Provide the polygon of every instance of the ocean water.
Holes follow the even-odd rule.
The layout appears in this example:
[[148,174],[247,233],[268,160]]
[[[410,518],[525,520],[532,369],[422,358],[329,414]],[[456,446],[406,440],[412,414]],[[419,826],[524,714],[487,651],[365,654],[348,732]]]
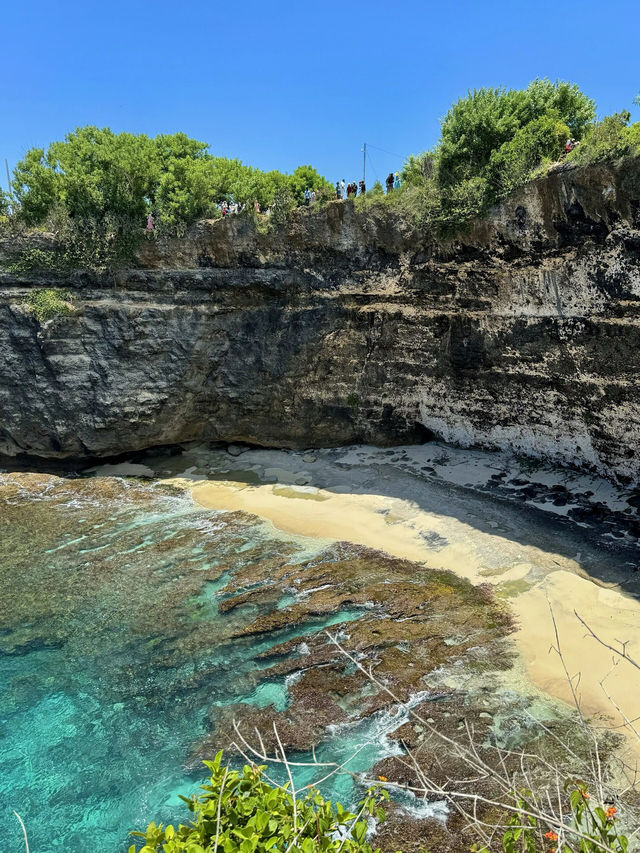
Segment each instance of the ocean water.
[[[237,570],[253,564],[268,576],[269,567],[322,557],[322,546],[276,536],[264,526],[242,517],[195,508],[189,497],[165,487],[115,479],[65,480],[38,475],[4,475],[0,479],[0,816],[4,832],[3,853],[23,851],[22,831],[12,812],[15,808],[26,823],[32,853],[91,851],[113,853],[128,850],[130,830],[144,828],[148,820],[173,821],[188,817],[177,795],[193,793],[204,773],[183,768],[193,745],[207,733],[210,710],[239,702],[284,710],[287,705],[287,679],[264,679],[258,655],[276,644],[358,618],[357,607],[310,619],[308,623],[252,637],[237,634],[261,612],[250,603],[223,613],[218,609]],[[350,769],[363,771],[398,748],[385,735],[403,721],[404,710],[392,709],[358,723],[335,727],[318,753],[322,760],[342,759],[364,745]],[[347,801],[355,796],[352,779],[342,776],[325,793]],[[287,592],[262,608],[285,608],[294,598]],[[300,783],[310,780],[304,768],[297,773]],[[423,804],[408,804],[424,813]]]

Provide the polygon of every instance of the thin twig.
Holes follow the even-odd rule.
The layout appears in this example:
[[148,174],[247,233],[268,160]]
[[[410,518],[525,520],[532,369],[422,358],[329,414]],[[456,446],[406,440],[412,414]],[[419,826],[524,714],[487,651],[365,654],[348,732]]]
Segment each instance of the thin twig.
[[25,825],[20,815],[14,810],[13,812],[22,827],[24,838],[26,853],[29,853],[29,847],[27,833]]
[[216,833],[213,853],[217,853],[217,851],[219,840],[220,827],[221,811],[222,798],[229,768],[226,766],[219,793],[217,809],[216,828]]
[[293,805],[293,810],[294,834],[297,834],[297,812],[296,791],[290,766],[287,760],[286,755],[274,720],[273,724],[273,728],[275,735],[286,770],[289,780],[291,788],[291,793]]
[[599,644],[613,652],[632,666],[639,670],[640,670],[640,663],[627,654],[626,647],[628,645],[628,641],[624,641],[616,640],[622,648],[618,649],[608,643],[598,636],[584,619],[574,610],[575,616],[586,629],[592,638],[596,640]]

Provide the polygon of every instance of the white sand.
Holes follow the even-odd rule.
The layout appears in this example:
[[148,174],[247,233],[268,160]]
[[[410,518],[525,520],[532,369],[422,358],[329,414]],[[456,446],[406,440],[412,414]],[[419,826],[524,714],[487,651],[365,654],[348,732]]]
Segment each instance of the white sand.
[[571,691],[559,657],[550,647],[554,644],[552,610],[558,630],[560,646],[569,675],[581,677],[574,682],[584,714],[604,713],[615,717],[615,724],[623,722],[607,698],[605,690],[628,716],[634,717],[640,713],[640,673],[591,637],[575,616],[576,611],[602,641],[620,649],[620,641],[626,642],[629,655],[640,660],[640,602],[613,589],[599,587],[589,580],[564,571],[551,572],[538,586],[513,599],[513,606],[519,622],[518,643],[532,680],[546,692],[568,702],[572,701]]

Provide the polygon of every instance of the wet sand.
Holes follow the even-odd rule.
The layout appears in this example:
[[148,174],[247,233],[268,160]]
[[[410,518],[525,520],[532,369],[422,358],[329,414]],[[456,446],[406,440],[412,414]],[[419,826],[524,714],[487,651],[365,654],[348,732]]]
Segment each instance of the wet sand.
[[191,490],[195,501],[206,507],[221,510],[241,510],[271,521],[277,529],[300,536],[354,542],[433,567],[449,570],[475,583],[488,582],[496,586],[496,593],[508,598],[520,629],[513,636],[532,684],[558,700],[571,703],[571,691],[559,656],[550,649],[555,640],[550,608],[555,616],[566,666],[574,681],[584,714],[606,716],[608,728],[622,726],[622,720],[600,683],[631,720],[640,713],[640,673],[624,661],[614,665],[614,655],[590,637],[574,615],[574,608],[606,642],[626,641],[629,654],[640,657],[640,602],[614,585],[607,586],[586,576],[576,560],[496,534],[487,533],[458,519],[425,511],[412,502],[375,494],[336,493],[319,489],[272,485],[248,486],[231,482],[178,480],[173,481]]

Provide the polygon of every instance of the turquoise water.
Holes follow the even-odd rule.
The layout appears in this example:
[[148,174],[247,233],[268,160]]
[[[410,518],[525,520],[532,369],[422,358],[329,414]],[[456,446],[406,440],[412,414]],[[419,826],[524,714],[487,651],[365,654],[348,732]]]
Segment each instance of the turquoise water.
[[[288,699],[285,679],[261,679],[265,664],[255,657],[278,643],[359,617],[357,607],[264,635],[233,636],[261,613],[249,603],[222,614],[218,606],[234,573],[250,564],[261,568],[256,577],[268,578],[270,567],[310,557],[304,546],[269,535],[262,526],[193,507],[188,498],[149,486],[132,486],[123,481],[33,481],[16,490],[9,477],[0,489],[0,738],[0,811],[7,853],[23,851],[22,832],[11,810],[18,811],[26,823],[32,853],[96,851],[114,853],[128,849],[127,830],[143,828],[148,820],[168,820],[185,815],[177,793],[191,794],[203,774],[182,769],[194,743],[206,735],[210,710],[238,702],[285,710]],[[352,769],[365,769],[397,748],[383,736],[398,720],[379,714],[367,722],[336,730],[319,752],[324,759],[345,758],[356,744],[372,741],[360,754]],[[343,777],[330,792],[349,800],[353,782]],[[278,590],[271,609],[287,607],[296,597]]]

